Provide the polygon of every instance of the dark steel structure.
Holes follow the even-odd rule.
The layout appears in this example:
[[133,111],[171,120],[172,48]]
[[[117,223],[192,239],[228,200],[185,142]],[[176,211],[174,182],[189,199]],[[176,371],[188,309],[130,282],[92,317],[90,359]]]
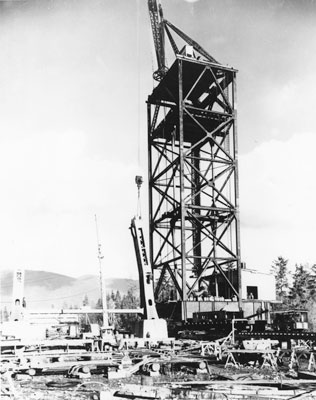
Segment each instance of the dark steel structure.
[[[153,78],[160,82],[148,98],[149,201],[150,239],[151,262],[157,281],[155,292],[156,301],[162,298],[161,294],[168,289],[168,297],[181,304],[182,320],[186,320],[197,309],[191,306],[195,302],[212,302],[214,311],[217,303],[228,299],[241,307],[240,262],[240,244],[238,198],[238,184],[236,102],[236,70],[220,64],[198,44],[169,22],[163,19],[161,9],[158,17],[155,9],[151,16],[152,23],[156,28],[156,40],[160,44],[157,53],[164,53],[164,31],[175,54],[175,60],[170,69],[166,69],[164,55]],[[183,41],[182,50],[178,49],[175,37]],[[159,27],[155,22],[155,18],[159,20]],[[149,0],[149,5],[156,2]]]

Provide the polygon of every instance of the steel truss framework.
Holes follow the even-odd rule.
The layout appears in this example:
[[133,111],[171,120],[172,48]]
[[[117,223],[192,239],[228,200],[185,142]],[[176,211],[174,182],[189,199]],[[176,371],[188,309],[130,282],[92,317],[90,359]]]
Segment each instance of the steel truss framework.
[[[168,22],[164,20],[164,27],[176,56],[175,61],[148,98],[149,199],[150,241],[150,250],[152,266],[158,276],[155,293],[156,301],[170,283],[174,289],[176,299],[183,302],[182,318],[186,320],[186,301],[201,293],[218,298],[235,298],[241,301],[240,276],[240,260],[238,194],[237,138],[236,115],[236,70],[221,65],[195,42]],[[173,29],[181,38],[193,48],[193,53],[186,47],[180,52],[168,27]]]

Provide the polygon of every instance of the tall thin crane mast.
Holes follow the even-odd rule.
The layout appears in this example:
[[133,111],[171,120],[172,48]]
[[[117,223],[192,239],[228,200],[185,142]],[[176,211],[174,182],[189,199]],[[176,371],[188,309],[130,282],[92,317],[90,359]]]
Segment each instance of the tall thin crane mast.
[[104,275],[102,263],[103,258],[101,250],[101,244],[99,238],[99,232],[98,227],[97,216],[95,215],[96,236],[97,236],[98,255],[99,267],[100,278],[101,296],[103,315],[103,327],[107,327],[109,326],[108,313],[106,295],[106,291]]

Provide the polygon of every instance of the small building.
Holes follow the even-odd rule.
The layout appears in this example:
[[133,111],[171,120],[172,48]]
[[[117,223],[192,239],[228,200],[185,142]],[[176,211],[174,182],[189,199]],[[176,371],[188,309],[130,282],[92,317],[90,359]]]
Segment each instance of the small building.
[[266,273],[251,269],[241,269],[241,282],[242,304],[243,311],[246,318],[253,315],[258,314],[255,319],[269,320],[269,313],[266,311],[270,311],[270,304],[276,302],[276,293],[275,278],[273,274]]
[[245,300],[247,299],[267,301],[276,301],[276,292],[275,279],[274,275],[267,273],[260,272],[256,270],[248,269],[241,269],[242,295],[242,299]]

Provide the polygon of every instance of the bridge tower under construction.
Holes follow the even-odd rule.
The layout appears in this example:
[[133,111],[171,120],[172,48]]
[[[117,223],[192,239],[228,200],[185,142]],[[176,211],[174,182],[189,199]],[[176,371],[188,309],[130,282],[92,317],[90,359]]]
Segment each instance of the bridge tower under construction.
[[[155,293],[156,302],[164,317],[171,317],[176,309],[184,322],[196,312],[221,310],[228,301],[237,312],[241,306],[241,275],[239,209],[237,127],[236,114],[236,70],[219,63],[200,46],[168,21],[163,20],[161,24],[168,37],[176,58],[169,69],[165,68],[160,75],[158,83],[148,98],[148,138],[149,216],[150,248],[151,262],[156,282]],[[178,49],[174,35],[183,41],[182,50]]]

